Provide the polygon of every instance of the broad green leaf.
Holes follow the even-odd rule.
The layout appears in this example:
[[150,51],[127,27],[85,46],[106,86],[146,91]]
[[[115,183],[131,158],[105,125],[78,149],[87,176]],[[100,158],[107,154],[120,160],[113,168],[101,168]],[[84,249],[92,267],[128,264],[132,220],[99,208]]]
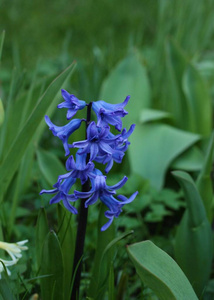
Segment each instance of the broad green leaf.
[[126,105],[126,110],[130,113],[123,119],[123,123],[128,127],[133,123],[138,122],[139,118],[140,111],[144,108],[150,107],[151,103],[151,95],[150,84],[147,75],[147,71],[144,65],[141,64],[136,54],[131,54],[116,66],[104,82],[102,86],[100,98],[110,103],[119,103],[123,101],[127,95],[130,95],[131,97],[127,106]]
[[184,272],[191,283],[198,296],[201,297],[204,289],[208,281],[211,272],[213,253],[213,238],[210,224],[207,218],[205,209],[202,200],[195,184],[189,174],[181,171],[174,171],[172,173],[175,177],[182,188],[184,193],[187,204],[187,208],[184,214],[181,222],[178,227],[175,242],[175,254],[176,260]]
[[64,271],[62,254],[60,244],[58,239],[55,233],[52,231],[48,233],[45,241],[42,254],[41,275],[49,275],[42,278],[41,281],[41,289],[42,299],[53,300],[64,300]]
[[0,127],[4,121],[4,109],[3,104],[1,98],[0,101]]
[[73,218],[74,215],[70,213],[67,209],[65,209],[63,205],[59,204],[58,204],[57,208],[58,216],[58,236],[61,247],[64,265],[64,283],[65,281],[64,293],[65,299],[69,299],[70,292],[70,288],[72,273],[74,254],[75,246],[74,248],[75,242],[75,235],[74,228],[75,228]]
[[182,271],[173,259],[166,253],[162,250],[156,246],[150,241],[146,241],[138,243],[128,246],[127,248],[129,256],[133,263],[135,267],[138,274],[143,282],[156,293],[160,300],[196,300],[198,299],[193,290],[188,280]]
[[41,266],[41,264],[42,252],[45,240],[49,231],[48,222],[45,209],[43,208],[41,208],[39,212],[39,213],[36,226],[36,251],[37,265],[39,269]]
[[187,69],[184,75],[183,82],[183,90],[185,94],[187,103],[187,107],[186,118],[189,122],[188,129],[193,132],[198,133],[202,135],[207,136],[211,133],[212,127],[212,105],[211,98],[208,92],[208,90],[199,72],[193,65],[189,64]]
[[174,169],[182,170],[187,171],[197,171],[201,170],[203,163],[203,161],[204,157],[202,152],[197,146],[193,146],[177,157],[172,163],[171,168]]
[[212,206],[213,200],[213,189],[211,176],[213,159],[214,143],[214,133],[213,133],[210,139],[210,141],[207,149],[206,154],[204,161],[203,166],[199,175],[196,182],[199,192],[204,203],[205,208],[207,215],[209,221],[212,222],[213,218]]
[[132,172],[140,174],[143,177],[150,180],[151,184],[158,189],[161,189],[164,183],[164,178],[166,172],[173,160],[195,143],[195,142],[199,140],[199,136],[198,135],[179,130],[167,125],[161,124],[146,124],[142,125],[137,125],[134,132],[130,138],[131,144],[129,148],[129,159],[131,164],[131,168]]
[[71,74],[73,70],[74,65],[73,64],[69,67],[60,75],[54,80],[40,99],[32,113],[15,139],[12,145],[0,167],[0,176],[2,179],[0,183],[0,188],[1,192],[4,192],[8,186],[15,172],[26,149],[32,138],[33,134],[39,125],[43,118],[46,111],[53,100],[64,83]]
[[40,167],[41,172],[50,186],[53,186],[54,182],[55,184],[57,180],[59,175],[62,174],[66,173],[66,172],[65,168],[61,162],[52,152],[40,149],[39,148],[36,152],[38,161],[39,169]]
[[150,109],[143,109],[140,114],[140,118],[139,119],[140,123],[145,123],[157,121],[164,120],[171,120],[173,118],[171,114],[170,113],[158,110]]

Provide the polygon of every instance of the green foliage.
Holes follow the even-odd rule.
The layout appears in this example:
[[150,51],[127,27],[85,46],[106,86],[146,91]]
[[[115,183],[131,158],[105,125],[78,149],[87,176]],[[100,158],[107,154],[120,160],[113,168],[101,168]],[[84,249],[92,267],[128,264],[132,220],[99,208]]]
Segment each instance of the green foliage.
[[175,240],[175,254],[176,260],[188,278],[197,294],[200,297],[208,281],[211,272],[213,253],[213,238],[210,224],[207,218],[205,209],[201,198],[196,186],[191,178],[187,173],[180,171],[174,171],[173,173],[183,190],[187,204],[187,208],[185,212],[178,228]]
[[[1,191],[5,191],[9,184],[16,170],[25,151],[33,136],[33,134],[44,117],[44,113],[48,108],[50,104],[56,96],[57,93],[67,79],[71,74],[73,70],[74,65],[70,65],[60,76],[58,76],[55,80],[49,87],[47,90],[39,100],[34,109],[31,116],[26,122],[15,139],[12,145],[0,166],[0,177],[3,178],[0,184]],[[16,155],[13,154],[16,153]]]
[[129,256],[133,263],[135,267],[138,274],[143,282],[152,289],[154,290],[158,297],[162,300],[177,300],[182,299],[186,300],[193,299],[198,299],[195,294],[191,286],[186,277],[182,271],[173,259],[162,250],[149,241],[142,242],[131,245],[127,248]]
[[[125,174],[130,178],[127,185],[121,189],[121,194],[128,196],[138,189],[139,194],[135,201],[124,207],[122,214],[106,232],[99,232],[106,219],[103,214],[106,208],[102,205],[99,219],[98,206],[90,207],[80,294],[84,297],[88,295],[94,299],[116,299],[121,300],[158,299],[150,287],[155,290],[164,288],[169,294],[174,291],[164,284],[169,275],[174,287],[183,282],[188,289],[189,285],[176,264],[163,252],[147,241],[139,246],[146,254],[142,255],[137,243],[127,248],[139,272],[146,276],[143,285],[136,275],[123,245],[127,240],[124,233],[134,229],[133,242],[149,239],[172,256],[175,233],[177,228],[175,243],[175,257],[203,300],[213,300],[213,275],[210,271],[212,255],[212,238],[206,214],[211,224],[213,220],[213,196],[212,179],[213,149],[212,122],[214,93],[213,18],[214,2],[210,0],[200,1],[161,0],[156,3],[149,0],[140,0],[135,3],[121,1],[64,1],[58,2],[53,0],[47,11],[42,2],[26,1],[8,3],[3,0],[0,11],[1,26],[7,30],[0,35],[0,198],[0,240],[12,242],[28,238],[29,250],[13,268],[10,278],[3,271],[0,283],[0,299],[34,299],[33,292],[45,299],[70,299],[71,280],[77,219],[61,206],[48,206],[49,197],[40,198],[39,193],[42,188],[51,188],[59,175],[66,172],[64,166],[65,157],[57,142],[51,138],[43,118],[46,113],[59,124],[64,121],[61,114],[54,116],[55,107],[59,102],[59,90],[69,84],[69,92],[86,101],[102,99],[114,103],[122,102],[128,94],[132,96],[126,109],[129,113],[122,124],[128,129],[132,122],[136,124],[127,158],[122,165],[113,167],[109,185],[113,184]],[[189,171],[196,181],[197,191],[191,180],[185,176],[179,177],[180,184],[186,186],[185,195],[187,208],[181,220],[185,204],[175,181],[169,173],[170,169]],[[74,64],[54,80],[56,76],[74,60],[78,61],[77,71],[69,82],[74,69]],[[159,261],[165,262],[164,267],[171,270],[165,274],[161,273]],[[49,233],[48,223],[56,232]],[[188,299],[197,299],[191,293]],[[79,138],[79,132],[74,134],[75,139]],[[30,70],[37,63],[35,71]],[[182,285],[179,292],[185,291]],[[16,66],[11,73],[12,64]],[[82,127],[81,136],[85,134]],[[136,261],[137,253],[140,260]]]
[[214,132],[211,137],[207,148],[206,155],[204,160],[203,167],[202,167],[196,182],[198,190],[200,194],[203,201],[207,216],[208,219],[211,223],[213,219],[213,210],[212,212],[213,206],[212,208],[213,202],[213,193],[212,180],[211,175],[213,158],[214,142]]
[[41,279],[41,293],[43,299],[51,300],[64,299],[64,285],[63,270],[64,272],[63,260],[60,243],[55,233],[51,230],[46,237],[44,244],[42,253],[41,266],[41,270],[40,274],[44,276]]

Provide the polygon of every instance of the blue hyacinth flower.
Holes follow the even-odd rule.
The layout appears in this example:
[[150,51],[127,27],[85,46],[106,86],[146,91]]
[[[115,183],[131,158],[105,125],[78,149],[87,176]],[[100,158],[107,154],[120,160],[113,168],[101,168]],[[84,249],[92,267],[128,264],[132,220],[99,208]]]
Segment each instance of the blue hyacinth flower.
[[76,113],[78,110],[82,110],[86,105],[86,102],[82,100],[80,100],[72,94],[69,94],[66,90],[62,89],[61,91],[62,97],[63,97],[65,101],[61,103],[56,107],[61,108],[66,108],[68,109],[67,114],[67,118],[68,120],[72,118]]
[[[86,158],[87,154],[79,154],[80,150],[78,150],[76,154],[76,163],[75,161],[73,157],[74,156],[71,156],[67,159],[66,164],[66,169],[72,172],[70,172],[65,176],[67,177],[80,178],[81,182],[81,184],[84,184],[87,180],[89,175],[94,169],[94,163],[90,161],[86,164]],[[61,178],[62,178],[62,176],[58,176]]]
[[87,192],[84,192],[74,191],[74,195],[80,198],[82,198],[87,199],[85,203],[85,207],[87,208],[88,206],[94,204],[99,198],[109,209],[110,210],[106,212],[105,215],[110,220],[100,229],[103,231],[107,229],[110,225],[112,222],[114,217],[118,217],[122,210],[120,209],[127,203],[129,203],[133,201],[136,196],[138,192],[134,193],[129,199],[124,196],[118,196],[118,197],[121,201],[117,200],[114,196],[116,194],[116,190],[121,188],[126,182],[129,179],[125,176],[120,182],[112,186],[108,186],[106,183],[106,176],[103,175],[101,171],[100,171],[96,169],[95,170],[91,176],[90,175],[91,179],[92,186],[91,190]]
[[80,148],[83,150],[78,154],[89,153],[90,153],[90,161],[94,160],[97,156],[102,155],[108,155],[112,156],[113,154],[116,155],[125,155],[122,151],[114,149],[117,142],[116,141],[119,137],[120,135],[109,137],[110,130],[110,126],[105,126],[101,128],[97,126],[95,122],[91,122],[88,127],[87,130],[87,139],[82,141],[72,143],[72,147],[76,148]]
[[65,151],[65,156],[69,155],[70,152],[68,144],[68,139],[71,134],[80,127],[81,123],[84,120],[82,119],[74,119],[64,126],[57,126],[53,124],[47,115],[45,116],[45,120],[49,128],[52,132],[54,136],[56,136],[61,140],[62,140]]
[[49,203],[51,204],[60,202],[62,199],[63,204],[67,210],[74,214],[77,214],[78,212],[76,208],[72,206],[70,202],[74,202],[79,199],[73,194],[73,195],[68,194],[69,191],[76,181],[77,180],[71,177],[69,178],[64,180],[62,184],[61,182],[62,180],[60,177],[57,182],[57,183],[52,186],[56,189],[48,190],[43,189],[40,193],[41,194],[45,193],[50,194],[56,194],[50,201]]
[[131,96],[127,96],[123,103],[117,104],[110,104],[103,101],[102,100],[98,101],[92,103],[92,108],[95,113],[96,113],[97,119],[97,126],[102,127],[110,124],[114,126],[119,131],[123,130],[122,129],[122,123],[121,118],[128,114],[128,112],[124,110],[124,108],[127,104]]
[[118,195],[117,198],[122,201],[119,201],[112,196],[112,195],[108,197],[104,195],[101,201],[110,209],[105,212],[106,219],[107,217],[109,220],[106,224],[102,226],[101,231],[105,231],[111,224],[113,221],[114,217],[118,217],[122,211],[122,207],[126,204],[127,204],[133,201],[137,195],[138,193],[138,191],[137,191],[134,193],[128,198],[122,195]]

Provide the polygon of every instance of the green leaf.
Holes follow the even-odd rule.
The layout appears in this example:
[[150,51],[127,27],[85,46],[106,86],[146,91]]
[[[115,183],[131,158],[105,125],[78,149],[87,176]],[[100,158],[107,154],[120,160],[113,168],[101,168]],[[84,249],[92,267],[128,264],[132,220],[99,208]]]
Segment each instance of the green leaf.
[[165,105],[164,110],[171,112],[175,121],[175,123],[179,128],[188,130],[186,122],[186,118],[183,118],[186,108],[185,98],[183,94],[182,88],[182,84],[181,79],[186,68],[187,63],[187,59],[182,51],[177,44],[173,39],[168,39],[165,45],[166,69],[166,79],[167,84],[165,84],[165,92],[163,101],[165,101]]
[[197,294],[200,298],[208,280],[211,272],[213,253],[213,240],[211,227],[206,215],[206,212],[202,200],[195,184],[189,174],[181,171],[174,171],[172,173],[175,177],[182,188],[184,193],[187,204],[187,208],[184,214],[181,222],[177,230],[175,241],[175,254],[176,260],[188,278]]
[[123,120],[124,125],[128,127],[133,123],[138,122],[139,118],[140,111],[144,108],[150,107],[151,103],[151,91],[150,84],[148,79],[146,67],[140,63],[136,53],[135,53],[128,56],[121,62],[117,65],[104,82],[102,86],[100,98],[108,102],[117,104],[123,101],[127,95],[130,95],[131,97],[127,106],[126,105],[126,109],[129,113]]
[[113,262],[111,262],[109,275],[108,290],[108,300],[114,300],[115,298],[114,283],[114,266]]
[[4,109],[3,104],[1,98],[0,101],[0,127],[4,121]]
[[212,222],[213,218],[212,206],[213,198],[213,189],[212,180],[211,176],[213,159],[214,143],[214,131],[210,139],[209,145],[208,145],[204,161],[203,166],[199,175],[196,182],[199,192],[204,203],[205,208],[207,215],[209,221]]
[[[105,250],[108,245],[114,238],[115,234],[115,230],[114,223],[105,231],[101,233],[101,227],[105,224],[107,220],[104,214],[107,208],[106,207],[102,202],[100,206],[100,211],[99,215],[98,224],[97,242],[93,268],[92,273],[91,279],[88,292],[88,296],[93,298],[96,299],[101,299],[97,297],[99,292],[100,294],[100,290],[104,283],[108,278],[109,270],[109,266],[113,258],[114,252],[113,250],[109,251],[107,255],[106,254],[105,259],[102,258],[104,258],[103,254]],[[102,268],[102,272],[100,272],[101,267]],[[103,261],[101,266],[101,263],[102,259]]]
[[201,170],[203,163],[204,156],[200,149],[196,146],[194,146],[188,149],[176,158],[172,163],[171,168],[173,169],[177,169],[187,171],[197,171]]
[[45,209],[43,208],[41,208],[39,212],[39,213],[36,226],[36,251],[37,265],[39,269],[41,265],[42,252],[45,240],[46,237],[49,231],[48,222]]
[[75,246],[75,236],[74,227],[75,229],[73,218],[74,215],[70,213],[67,209],[65,209],[63,205],[59,204],[58,204],[57,208],[58,216],[58,236],[61,247],[63,259],[64,267],[64,283],[65,281],[64,293],[65,299],[69,299],[70,293],[70,287],[72,275],[74,254]]
[[151,184],[158,189],[161,189],[164,183],[164,178],[166,172],[173,160],[177,157],[196,142],[200,139],[198,135],[179,130],[167,125],[161,124],[145,124],[143,125],[137,125],[130,139],[131,144],[129,148],[129,156],[131,167],[132,172],[140,174],[143,177],[150,180]]
[[157,121],[164,120],[169,120],[173,118],[171,114],[170,113],[158,110],[150,109],[143,109],[140,114],[140,118],[139,120],[141,124],[145,123]]
[[12,300],[16,300],[16,297],[15,297],[7,279],[1,279],[0,282],[0,300],[4,300],[8,299]]
[[186,118],[189,122],[188,129],[193,132],[198,133],[202,135],[207,136],[211,133],[212,127],[212,105],[211,98],[209,94],[208,90],[199,72],[193,65],[189,64],[187,69],[184,75],[183,82],[183,90],[185,94],[186,98],[187,107]]
[[73,63],[70,67],[69,67],[60,75],[54,80],[40,99],[32,113],[15,139],[5,158],[0,167],[0,176],[2,179],[0,183],[0,190],[4,193],[10,182],[15,172],[26,149],[32,138],[33,134],[39,125],[43,118],[46,111],[61,88],[66,80],[70,77],[74,67]]
[[138,243],[128,246],[127,248],[129,256],[133,263],[135,267],[138,274],[143,282],[150,288],[155,291],[160,300],[194,300],[198,299],[186,277],[182,271],[173,259],[166,253],[162,250],[156,246],[150,241],[146,241]]
[[41,289],[42,299],[53,300],[64,300],[64,280],[63,282],[64,274],[63,261],[61,249],[60,244],[56,235],[52,230],[47,236],[44,245],[43,249],[42,256],[41,275],[49,275],[41,279]]
[[5,35],[5,31],[3,31],[0,39],[0,62],[1,60],[3,46]]
[[41,171],[46,180],[50,185],[51,187],[57,181],[59,174],[63,174],[67,172],[66,171],[65,168],[61,162],[52,152],[40,149],[39,148],[36,152],[38,161],[38,164]]

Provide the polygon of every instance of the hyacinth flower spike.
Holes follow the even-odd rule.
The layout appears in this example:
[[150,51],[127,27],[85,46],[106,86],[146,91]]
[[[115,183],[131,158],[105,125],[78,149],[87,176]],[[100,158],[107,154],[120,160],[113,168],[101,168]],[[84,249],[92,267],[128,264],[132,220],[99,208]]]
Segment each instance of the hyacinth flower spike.
[[128,114],[128,112],[124,110],[124,108],[128,103],[130,96],[127,96],[123,103],[117,104],[113,104],[105,103],[107,102],[101,100],[99,101],[93,102],[92,107],[93,111],[96,113],[97,117],[97,126],[101,127],[107,125],[111,124],[112,125],[119,131],[121,131],[122,127],[122,123],[121,118]]
[[[45,193],[50,194],[56,194],[50,201],[49,203],[51,204],[60,202],[62,199],[63,204],[67,210],[74,214],[77,214],[78,212],[76,208],[72,206],[70,202],[74,202],[79,199],[74,195],[67,194],[76,181],[76,179],[71,177],[69,178],[64,178],[68,175],[66,173],[66,176],[64,175],[59,176],[59,178],[56,184],[55,184],[52,186],[56,188],[55,189],[49,190],[44,190],[44,189],[39,193],[41,194]],[[61,183],[63,179],[64,179],[63,183]]]
[[73,95],[74,94],[69,94],[66,90],[62,89],[61,91],[62,97],[63,97],[65,101],[61,103],[56,107],[61,108],[66,108],[68,109],[67,114],[67,119],[69,120],[75,115],[78,110],[82,110],[86,105],[86,102],[82,100],[80,100]]
[[65,156],[69,155],[70,152],[68,144],[68,139],[73,132],[77,130],[80,126],[83,119],[74,119],[64,126],[57,126],[52,123],[48,116],[45,116],[45,120],[49,128],[52,132],[54,136],[56,136],[61,140],[62,140],[65,151]]

